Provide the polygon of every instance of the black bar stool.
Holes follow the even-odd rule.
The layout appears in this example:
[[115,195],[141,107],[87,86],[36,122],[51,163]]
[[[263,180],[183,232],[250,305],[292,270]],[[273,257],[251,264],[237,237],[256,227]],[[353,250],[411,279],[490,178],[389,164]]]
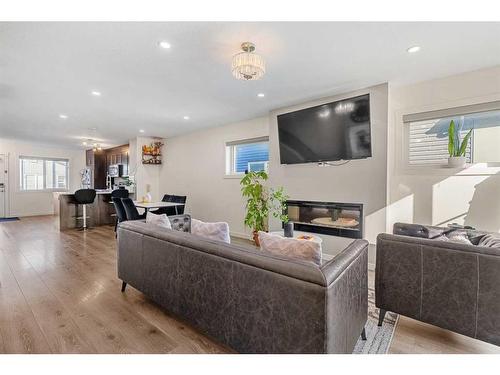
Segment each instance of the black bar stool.
[[[87,220],[86,205],[94,203],[96,195],[96,190],[92,189],[81,189],[74,192],[74,196],[76,204],[76,215],[75,217],[77,221],[77,228],[78,226],[78,220],[83,218],[83,223],[82,230],[87,230]],[[78,216],[78,207],[80,204],[83,205],[83,216]]]

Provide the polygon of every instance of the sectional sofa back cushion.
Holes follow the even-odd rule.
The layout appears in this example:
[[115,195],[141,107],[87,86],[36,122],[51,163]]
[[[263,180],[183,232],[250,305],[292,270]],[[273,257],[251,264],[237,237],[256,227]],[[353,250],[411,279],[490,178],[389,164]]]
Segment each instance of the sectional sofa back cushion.
[[229,227],[228,223],[224,222],[217,222],[211,223],[205,222],[195,219],[191,219],[191,233],[196,235],[210,239],[221,241],[226,243],[230,243]]
[[321,244],[314,241],[306,240],[302,240],[291,238],[286,238],[279,235],[270,234],[265,232],[260,231],[258,233],[261,249],[265,251],[290,258],[309,261],[321,266],[322,252]]

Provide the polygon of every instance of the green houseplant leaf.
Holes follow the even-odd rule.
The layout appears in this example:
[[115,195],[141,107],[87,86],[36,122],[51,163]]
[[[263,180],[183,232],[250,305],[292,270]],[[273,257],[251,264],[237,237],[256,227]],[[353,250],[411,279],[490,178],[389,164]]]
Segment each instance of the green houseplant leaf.
[[465,156],[468,143],[470,138],[472,134],[472,129],[470,129],[470,130],[464,138],[460,147],[458,156]]
[[451,157],[456,156],[455,153],[455,125],[453,120],[451,120],[448,131],[449,140],[448,145],[449,156]]

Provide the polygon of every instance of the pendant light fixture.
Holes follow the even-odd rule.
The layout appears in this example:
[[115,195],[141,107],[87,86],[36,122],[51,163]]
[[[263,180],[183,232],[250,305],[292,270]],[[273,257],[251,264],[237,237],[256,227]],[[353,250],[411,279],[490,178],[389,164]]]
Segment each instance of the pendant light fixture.
[[234,77],[241,80],[257,80],[262,78],[265,73],[265,61],[259,54],[255,53],[255,45],[250,42],[245,42],[241,44],[242,52],[239,53],[233,56],[231,69]]

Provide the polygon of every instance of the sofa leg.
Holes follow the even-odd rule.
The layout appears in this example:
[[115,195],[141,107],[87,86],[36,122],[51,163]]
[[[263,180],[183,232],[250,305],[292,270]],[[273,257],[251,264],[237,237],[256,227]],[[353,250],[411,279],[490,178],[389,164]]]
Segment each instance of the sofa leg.
[[380,309],[379,314],[378,326],[382,326],[382,324],[383,322],[387,311],[383,309]]
[[361,333],[361,339],[365,341],[367,340],[366,334],[366,330],[364,327]]
[[127,284],[126,282],[122,282],[121,292],[124,293],[122,292],[126,292],[125,291]]

